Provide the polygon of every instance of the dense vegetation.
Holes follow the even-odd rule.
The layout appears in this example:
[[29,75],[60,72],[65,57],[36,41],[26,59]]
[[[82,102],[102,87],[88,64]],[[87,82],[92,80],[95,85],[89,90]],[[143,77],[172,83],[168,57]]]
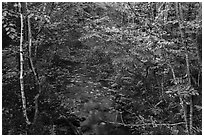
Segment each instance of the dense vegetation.
[[2,134],[34,134],[49,135],[70,134],[74,135],[79,134],[125,135],[129,134],[146,135],[171,135],[202,134],[202,34],[202,4],[197,2],[187,3],[170,3],[163,2],[159,3],[149,2],[127,3],[63,3],[59,2],[47,3],[2,3]]

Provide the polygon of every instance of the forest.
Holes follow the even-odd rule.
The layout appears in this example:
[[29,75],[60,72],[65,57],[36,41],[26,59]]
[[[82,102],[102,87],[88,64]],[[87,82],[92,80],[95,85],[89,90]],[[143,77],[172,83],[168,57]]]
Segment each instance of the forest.
[[2,127],[1,131],[3,135],[202,135],[202,2],[196,2],[2,2]]

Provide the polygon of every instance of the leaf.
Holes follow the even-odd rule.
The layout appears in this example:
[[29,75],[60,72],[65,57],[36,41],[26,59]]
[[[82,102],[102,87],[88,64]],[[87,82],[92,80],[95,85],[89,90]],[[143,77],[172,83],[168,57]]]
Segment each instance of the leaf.
[[154,55],[161,55],[162,53],[162,49],[156,49],[158,50],[154,51]]
[[193,106],[199,111],[203,110],[202,109],[202,106],[197,105]]
[[4,29],[8,32],[10,28],[8,27],[7,27]]

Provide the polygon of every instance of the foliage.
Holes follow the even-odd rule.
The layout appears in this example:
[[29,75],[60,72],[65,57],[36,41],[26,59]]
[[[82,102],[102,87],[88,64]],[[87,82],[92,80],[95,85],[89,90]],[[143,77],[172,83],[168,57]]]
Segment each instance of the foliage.
[[[129,2],[71,3],[41,3],[29,2],[27,14],[24,18],[31,16],[32,44],[32,54],[34,65],[40,81],[42,90],[39,100],[39,109],[40,113],[36,123],[27,127],[23,116],[19,82],[19,53],[18,49],[20,34],[20,19],[18,11],[18,3],[11,3],[7,2],[2,4],[2,45],[3,49],[2,54],[2,98],[3,134],[100,134],[134,134],[147,135],[170,134],[170,135],[187,134],[185,127],[183,111],[181,104],[181,98],[189,114],[190,100],[191,96],[193,100],[193,134],[201,134],[202,105],[201,101],[202,93],[202,72],[201,68],[202,64],[202,39],[202,22],[201,3],[194,2],[190,3],[181,3],[182,7],[183,19],[181,28],[184,34],[184,39],[180,35],[180,30],[179,21],[177,17],[175,3],[169,2],[153,3],[139,2],[137,3]],[[39,90],[36,84],[35,78],[30,68],[28,50],[28,42],[24,41],[24,82],[27,105],[28,118],[33,123],[35,107],[34,99]],[[186,52],[184,42],[187,46],[187,50],[189,57],[191,82],[189,85],[186,74]],[[24,33],[27,34],[28,28],[24,27]],[[25,35],[25,40],[28,40],[27,35]]]

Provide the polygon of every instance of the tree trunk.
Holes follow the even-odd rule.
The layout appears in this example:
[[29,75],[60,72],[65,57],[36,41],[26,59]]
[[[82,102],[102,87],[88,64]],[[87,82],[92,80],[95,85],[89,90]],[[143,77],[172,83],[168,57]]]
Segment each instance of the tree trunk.
[[[38,101],[39,103],[39,97],[41,93],[41,87],[40,83],[39,78],[35,69],[32,58],[32,35],[30,21],[31,15],[28,15],[27,19],[28,29],[28,40],[29,44],[28,46],[29,60],[30,66],[32,71],[35,78],[36,86],[38,90],[38,92],[34,99],[35,107],[35,112],[34,117],[33,124],[35,124],[37,120],[39,111],[39,106]],[[27,2],[26,5],[26,11],[28,11],[27,6]]]
[[[183,24],[183,15],[181,7],[181,3],[179,3],[179,9],[181,20],[179,23],[180,29],[180,31],[181,35],[185,50],[185,54],[186,58],[185,57],[186,63],[186,70],[187,70],[186,72],[188,80],[188,85],[191,85],[190,70],[189,57],[188,53],[187,44],[188,43],[184,42],[184,35],[181,29],[181,25]],[[189,132],[190,136],[192,134],[193,122],[193,117],[192,119],[193,115],[193,106],[192,95],[190,95],[190,109],[189,116],[190,114],[189,119]]]
[[[185,54],[186,58],[185,57],[186,63],[186,72],[188,80],[188,85],[192,86],[191,85],[190,72],[189,56],[188,54],[187,43],[183,40],[185,39],[184,36],[182,29],[184,19],[183,18],[182,8],[181,5],[182,7],[181,3],[178,3],[176,7],[177,13],[177,18],[179,22],[179,27],[182,43],[182,44],[185,50]],[[189,120],[189,134],[192,134],[193,122],[193,106],[192,95],[190,95],[190,105]]]
[[22,104],[23,114],[25,118],[27,125],[30,125],[31,124],[28,118],[26,108],[26,99],[24,89],[24,72],[23,68],[24,70],[23,65],[24,65],[23,50],[23,26],[24,28],[23,21],[23,12],[21,3],[19,1],[19,10],[21,21],[21,25],[20,40],[20,86],[21,94]]

